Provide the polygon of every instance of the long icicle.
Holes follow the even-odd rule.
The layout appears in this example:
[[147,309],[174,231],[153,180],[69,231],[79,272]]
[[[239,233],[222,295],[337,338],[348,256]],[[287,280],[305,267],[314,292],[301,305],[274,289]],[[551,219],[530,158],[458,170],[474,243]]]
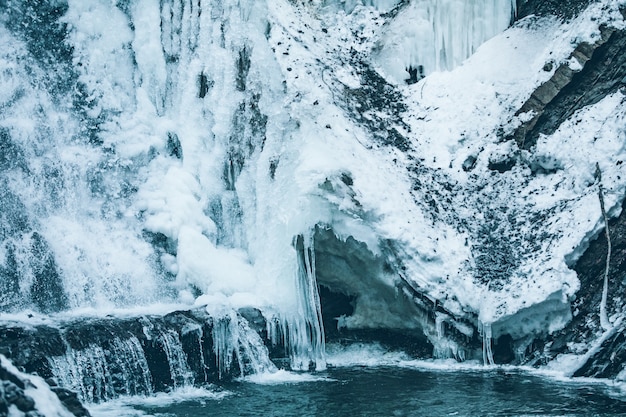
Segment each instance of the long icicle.
[[602,296],[600,306],[600,323],[602,328],[606,331],[610,330],[612,327],[608,319],[607,308],[608,286],[608,279],[610,267],[611,247],[611,243],[609,231],[609,224],[604,202],[602,180],[601,171],[598,163],[596,163],[596,170],[595,175],[598,181],[598,194],[600,202],[601,211],[605,224],[605,231],[607,242],[607,253],[605,271],[604,275]]
[[492,345],[492,332],[491,323],[481,323],[480,327],[482,335],[482,342],[483,364],[486,365],[494,365],[495,363],[493,356]]
[[306,283],[307,288],[306,293],[307,298],[306,302],[311,310],[311,341],[314,351],[316,367],[317,370],[322,370],[326,368],[325,355],[325,346],[323,322],[321,312],[321,303],[316,276],[315,263],[315,252],[314,247],[313,234],[311,233],[303,242],[303,246],[304,266],[307,278]]
[[298,295],[300,318],[289,331],[292,349],[292,366],[304,370],[308,370],[310,365],[314,363],[316,370],[322,370],[326,368],[324,331],[321,310],[321,303],[316,278],[313,236],[311,233],[306,235],[299,235],[294,243],[298,252],[296,282],[296,288]]

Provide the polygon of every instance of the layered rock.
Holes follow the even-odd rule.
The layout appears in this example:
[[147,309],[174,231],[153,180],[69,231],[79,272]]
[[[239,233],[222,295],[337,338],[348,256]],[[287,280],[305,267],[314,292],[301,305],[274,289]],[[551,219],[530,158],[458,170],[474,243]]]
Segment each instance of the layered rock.
[[[551,135],[566,120],[583,107],[595,104],[605,97],[626,86],[626,58],[623,53],[626,43],[626,31],[618,30],[613,27],[600,27],[601,37],[594,43],[582,42],[575,49],[566,63],[559,65],[551,78],[534,91],[529,99],[518,111],[515,116],[527,114],[531,117],[519,126],[513,136],[521,149],[531,149],[540,134]],[[554,64],[549,62],[543,69],[551,71]],[[626,8],[622,12],[626,17]]]

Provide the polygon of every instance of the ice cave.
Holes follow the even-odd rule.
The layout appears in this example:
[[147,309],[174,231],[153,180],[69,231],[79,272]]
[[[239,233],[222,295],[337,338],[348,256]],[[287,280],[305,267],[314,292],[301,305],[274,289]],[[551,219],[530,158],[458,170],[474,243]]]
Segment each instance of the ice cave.
[[[154,411],[148,404],[196,394],[215,404],[212,415],[234,415],[218,406],[250,390],[266,396],[279,384],[331,383],[344,362],[376,369],[388,355],[402,355],[393,365],[418,362],[423,369],[470,369],[493,382],[509,371],[603,384],[619,392],[607,397],[603,414],[595,409],[554,415],[626,415],[626,164],[626,0],[0,0],[0,416],[204,415],[196,411]],[[301,415],[342,415],[336,410],[317,408]],[[414,405],[402,404],[398,415],[418,415]],[[137,397],[143,405],[128,411]]]

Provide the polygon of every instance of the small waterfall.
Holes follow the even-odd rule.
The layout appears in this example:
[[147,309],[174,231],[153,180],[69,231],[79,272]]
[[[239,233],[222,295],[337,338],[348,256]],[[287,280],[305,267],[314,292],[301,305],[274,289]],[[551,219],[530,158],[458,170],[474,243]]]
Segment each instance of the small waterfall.
[[108,347],[89,345],[81,350],[73,349],[68,345],[66,354],[62,356],[53,356],[49,358],[51,370],[60,385],[78,392],[81,398],[90,402],[95,402],[115,398],[121,395],[147,395],[152,393],[152,380],[147,361],[140,343],[136,336],[126,339],[114,338]]
[[213,331],[214,350],[219,378],[222,379],[232,371],[239,372],[242,377],[250,374],[276,371],[276,366],[270,361],[268,351],[260,337],[249,325],[245,319],[234,312],[215,320]]
[[0,324],[0,351],[9,352],[8,358],[17,366],[29,373],[37,373],[45,378],[53,378],[60,386],[77,392],[81,400],[95,403],[130,395],[146,395],[180,388],[214,383],[236,377],[266,372],[274,372],[278,369],[272,362],[263,338],[266,322],[259,310],[245,309],[241,313],[234,311],[213,318],[203,308],[190,311],[178,311],[162,316],[143,316],[131,318],[100,318],[80,319],[62,323],[58,326],[42,325]]
[[169,367],[170,374],[173,382],[174,388],[185,386],[193,385],[194,381],[193,374],[187,362],[187,356],[184,351],[178,334],[174,330],[168,329],[159,335],[158,342],[163,348],[166,356]]
[[275,372],[277,368],[270,359],[267,348],[257,333],[251,329],[247,321],[240,318],[238,322],[239,340],[239,353],[238,358],[242,375],[247,374],[253,374],[267,372]]

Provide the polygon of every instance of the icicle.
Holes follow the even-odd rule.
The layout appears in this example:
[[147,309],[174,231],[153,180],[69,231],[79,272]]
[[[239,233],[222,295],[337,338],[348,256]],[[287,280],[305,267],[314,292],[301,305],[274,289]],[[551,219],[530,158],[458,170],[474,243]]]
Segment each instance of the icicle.
[[479,328],[480,332],[482,336],[482,345],[483,361],[484,365],[494,365],[495,363],[493,358],[492,345],[492,332],[491,323],[480,323]]
[[438,339],[441,339],[445,337],[444,321],[449,317],[448,316],[438,312],[436,312],[435,315],[435,324],[437,336]]
[[298,260],[296,282],[296,290],[299,296],[298,301],[298,307],[299,319],[289,328],[290,344],[293,350],[292,361],[296,369],[308,370],[312,361],[318,371],[326,368],[325,355],[325,339],[321,311],[321,305],[316,278],[313,235],[311,233],[309,237],[299,236],[295,246],[298,252]]
[[433,344],[433,357],[440,359],[446,359],[453,358],[461,362],[465,360],[465,351],[453,340],[446,338],[444,323],[452,318],[446,314],[439,312],[435,312],[435,334],[430,337],[430,340]]
[[506,29],[510,24],[516,12],[516,0],[416,0],[410,3],[388,26],[382,40],[383,45],[378,59],[386,73],[392,75],[399,80],[404,79],[409,68],[422,68],[426,76],[433,72],[453,69],[474,53],[482,43]]
[[608,318],[607,308],[608,288],[608,280],[610,269],[611,249],[611,241],[609,231],[609,224],[604,202],[604,197],[602,181],[602,174],[598,163],[596,163],[596,169],[595,176],[598,182],[598,193],[601,211],[605,225],[605,233],[607,241],[607,253],[603,283],[603,288],[600,306],[600,317],[601,327],[606,331],[610,330],[612,326]]
[[234,353],[237,342],[237,330],[236,332],[237,319],[236,314],[233,310],[230,314],[215,320],[212,331],[214,351],[216,358],[216,364],[218,371],[218,376],[221,380],[226,375],[231,368]]
[[314,366],[316,370],[322,370],[326,368],[325,351],[325,338],[321,312],[321,305],[315,270],[315,255],[312,235],[306,237],[300,235],[293,241],[297,252],[295,278],[296,305],[295,311],[286,313],[277,313],[267,319],[267,329],[268,337],[273,345],[283,345],[289,356],[291,369],[309,371]]

